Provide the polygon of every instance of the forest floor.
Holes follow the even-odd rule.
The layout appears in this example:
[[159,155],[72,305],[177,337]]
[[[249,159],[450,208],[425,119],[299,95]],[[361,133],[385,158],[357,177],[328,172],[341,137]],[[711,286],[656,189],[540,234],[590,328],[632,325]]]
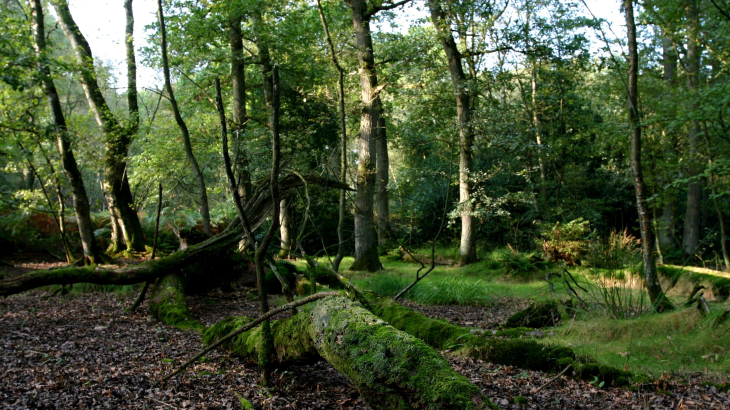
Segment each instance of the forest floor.
[[[258,409],[368,409],[355,388],[326,362],[277,370],[272,377],[273,387],[263,388],[256,384],[257,367],[223,352],[211,352],[204,361],[161,387],[154,387],[153,382],[202,348],[199,334],[167,327],[152,319],[144,304],[134,315],[124,313],[136,295],[132,293],[74,293],[50,298],[42,289],[0,300],[0,408],[21,409],[121,408],[128,409],[241,409],[237,394],[245,397]],[[448,356],[450,363],[503,409],[730,409],[730,395],[702,385],[706,378],[700,374],[666,381],[645,391],[597,387],[589,383],[562,377],[538,393],[532,393],[553,375],[510,367],[499,366],[468,358]],[[230,315],[256,316],[256,302],[247,300],[243,288],[240,293],[213,292],[188,298],[191,313],[207,325]],[[442,307],[409,305],[432,317],[440,317],[462,325],[489,327],[506,319],[510,312],[518,310],[522,302],[506,300],[491,307]],[[32,264],[35,269],[45,267],[38,261],[20,260],[17,264]],[[522,406],[515,403],[515,396],[527,397],[527,404]]]

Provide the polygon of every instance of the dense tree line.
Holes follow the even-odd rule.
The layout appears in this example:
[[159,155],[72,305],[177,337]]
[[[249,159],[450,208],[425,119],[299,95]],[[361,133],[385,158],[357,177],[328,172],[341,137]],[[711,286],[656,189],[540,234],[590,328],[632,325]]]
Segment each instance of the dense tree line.
[[[149,240],[157,183],[164,182],[164,229],[195,229],[209,237],[236,216],[220,147],[219,107],[224,109],[237,192],[245,203],[255,183],[270,176],[271,72],[275,63],[281,68],[281,168],[344,180],[357,190],[352,194],[312,187],[310,209],[312,221],[302,233],[296,232],[307,205],[303,194],[281,201],[280,248],[293,249],[298,239],[310,255],[355,255],[354,269],[378,270],[378,255],[400,246],[415,247],[430,243],[459,244],[460,263],[471,264],[492,247],[509,244],[521,250],[533,250],[542,225],[585,218],[598,235],[626,228],[637,236],[648,229],[657,238],[654,250],[662,260],[728,265],[726,246],[728,118],[728,6],[721,2],[657,0],[620,6],[636,20],[636,61],[631,60],[632,40],[585,10],[584,4],[531,0],[392,2],[348,0],[316,3],[241,0],[159,2],[161,13],[144,47],[133,43],[134,19],[131,1],[119,2],[126,10],[127,79],[122,91],[115,90],[108,70],[98,62],[64,1],[2,2],[7,28],[2,35],[2,185],[3,230],[10,232],[18,211],[53,213],[73,255],[80,241],[86,263],[99,262],[101,251],[142,251]],[[137,63],[162,69],[166,84],[137,90],[135,73]],[[644,207],[637,210],[632,163],[635,159],[642,164]],[[639,128],[642,133],[632,139],[642,143],[639,157],[632,156],[630,134]],[[215,80],[220,79],[223,108],[215,103]],[[626,105],[635,71],[638,91]],[[421,17],[410,22],[403,17],[407,12]]]

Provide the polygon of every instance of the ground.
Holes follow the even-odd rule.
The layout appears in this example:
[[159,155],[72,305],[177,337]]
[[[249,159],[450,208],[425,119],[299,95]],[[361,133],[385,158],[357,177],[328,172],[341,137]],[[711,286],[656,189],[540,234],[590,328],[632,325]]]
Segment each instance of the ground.
[[[225,353],[211,352],[203,362],[161,387],[153,387],[154,381],[202,348],[199,334],[166,327],[151,318],[145,304],[134,314],[125,314],[124,308],[131,306],[135,293],[80,293],[49,298],[43,289],[0,300],[0,408],[27,409],[119,408],[128,409],[173,409],[180,408],[237,409],[242,407],[236,394],[246,397],[258,409],[367,409],[357,391],[326,362],[277,370],[273,375],[274,385],[269,390],[257,386],[255,377],[257,368]],[[730,395],[700,384],[707,379],[700,373],[637,392],[621,389],[601,389],[591,384],[562,377],[537,394],[531,393],[554,375],[501,366],[461,357],[449,357],[450,363],[503,409],[730,409]],[[191,313],[206,325],[230,315],[256,315],[256,302],[246,299],[247,288],[231,293],[216,291],[188,298]],[[503,322],[511,311],[519,309],[519,304],[506,300],[491,307],[416,306],[411,302],[406,303],[432,317],[439,317],[467,326],[492,327],[495,321]],[[518,395],[526,398],[526,405],[516,404]]]

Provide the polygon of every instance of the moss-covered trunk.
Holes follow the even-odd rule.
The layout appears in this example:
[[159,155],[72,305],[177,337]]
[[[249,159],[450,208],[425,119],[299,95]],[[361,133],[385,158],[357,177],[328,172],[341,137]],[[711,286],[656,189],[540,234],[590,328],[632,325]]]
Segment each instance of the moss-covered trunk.
[[[318,302],[309,313],[302,313],[290,318],[273,322],[272,327],[276,360],[281,364],[306,362],[324,358],[352,382],[361,393],[364,400],[374,409],[479,409],[496,408],[486,396],[482,395],[478,387],[470,384],[466,378],[453,370],[445,359],[435,350],[422,341],[389,325],[356,302],[344,297],[330,297]],[[258,359],[260,344],[260,327],[243,333],[223,347],[244,359],[254,362]],[[204,342],[210,343],[246,323],[251,319],[238,317],[224,320],[204,331]]]

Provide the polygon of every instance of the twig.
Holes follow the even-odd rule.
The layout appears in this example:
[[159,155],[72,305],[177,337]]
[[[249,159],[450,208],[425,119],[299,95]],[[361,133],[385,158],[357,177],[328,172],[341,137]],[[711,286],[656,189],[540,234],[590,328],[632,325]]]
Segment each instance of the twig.
[[572,363],[571,365],[569,365],[562,371],[557,375],[549,380],[535,391],[532,393],[535,394],[539,392],[562,376],[572,367]]
[[221,345],[225,342],[242,333],[254,327],[260,323],[279,313],[311,302],[331,296],[339,295],[339,292],[322,292],[307,297],[284,305],[274,309],[270,310],[252,322],[244,326],[233,331],[219,340],[215,343],[204,349],[175,370],[171,373],[163,377],[157,385],[168,380],[199,359],[205,354]]
[[148,399],[163,405],[174,409],[179,409],[178,407],[174,406],[156,399],[155,399],[151,397],[147,397]]

